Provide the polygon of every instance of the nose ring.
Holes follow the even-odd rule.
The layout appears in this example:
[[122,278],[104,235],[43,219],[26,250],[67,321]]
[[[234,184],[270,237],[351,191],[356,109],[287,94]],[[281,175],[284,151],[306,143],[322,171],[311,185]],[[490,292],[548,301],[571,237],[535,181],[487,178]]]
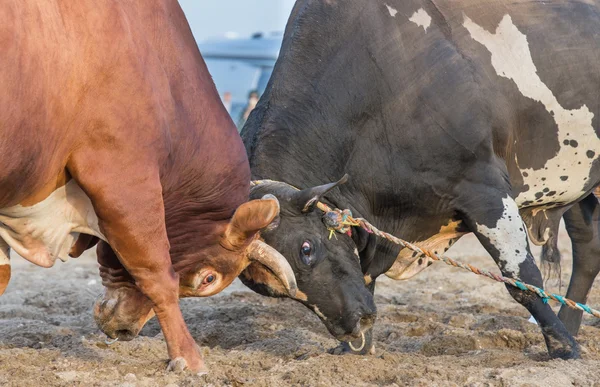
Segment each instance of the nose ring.
[[118,336],[117,338],[110,340],[112,339],[109,339],[105,340],[105,344],[109,346],[113,344],[119,340]]
[[348,343],[349,347],[354,351],[357,352],[361,351],[364,348],[365,344],[365,339],[364,332],[361,331],[361,344],[359,348],[355,348],[350,340]]

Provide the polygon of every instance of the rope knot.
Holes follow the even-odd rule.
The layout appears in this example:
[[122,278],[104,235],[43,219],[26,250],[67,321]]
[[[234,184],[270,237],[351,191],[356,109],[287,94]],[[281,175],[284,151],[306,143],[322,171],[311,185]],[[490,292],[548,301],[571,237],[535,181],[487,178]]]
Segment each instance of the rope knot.
[[333,209],[328,208],[328,211],[326,211],[322,218],[323,222],[329,231],[330,232],[329,239],[337,232],[351,236],[351,227],[360,225],[352,218],[352,212],[348,209],[341,210],[337,209],[333,210]]

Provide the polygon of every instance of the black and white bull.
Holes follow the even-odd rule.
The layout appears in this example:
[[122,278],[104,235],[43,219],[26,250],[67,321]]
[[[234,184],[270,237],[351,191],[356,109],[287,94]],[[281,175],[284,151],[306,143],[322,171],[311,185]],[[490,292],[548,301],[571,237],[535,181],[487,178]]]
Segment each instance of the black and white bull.
[[[282,182],[258,184],[252,191],[252,199],[270,193],[279,199],[282,208],[279,221],[261,236],[286,257],[296,274],[298,286],[308,297],[306,302],[331,329],[332,321],[339,321],[348,304],[366,300],[357,283],[359,276],[373,292],[375,280],[383,274],[398,280],[411,277],[429,265],[429,260],[354,229],[351,237],[330,238],[320,219],[322,213],[306,203],[315,197],[367,219],[380,228],[441,254],[465,233],[474,233],[505,275],[542,287],[542,277],[530,251],[527,235],[537,244],[544,244],[556,236],[559,221],[563,214],[574,249],[574,269],[567,296],[583,303],[600,267],[599,206],[591,191],[600,183],[598,156],[600,152],[600,6],[594,1],[380,0],[364,1],[298,0],[287,26],[281,52],[269,85],[242,132],[254,179],[269,179]],[[571,335],[577,332],[581,319],[580,312],[561,309],[560,318],[539,297],[510,288],[508,292],[532,314],[541,328],[551,357],[578,358],[580,349]],[[335,180],[347,172],[351,178],[347,184],[298,193],[291,185],[304,188]],[[269,295],[283,294],[268,284],[274,281],[255,282],[242,278],[253,289]],[[347,322],[347,336],[358,321],[353,314]],[[372,350],[370,341],[361,353]]]

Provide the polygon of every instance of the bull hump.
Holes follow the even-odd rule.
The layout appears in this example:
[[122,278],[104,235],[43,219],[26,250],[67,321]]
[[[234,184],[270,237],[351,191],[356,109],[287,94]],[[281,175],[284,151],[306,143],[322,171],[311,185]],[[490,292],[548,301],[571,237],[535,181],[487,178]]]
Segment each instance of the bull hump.
[[97,217],[89,198],[73,179],[57,189],[45,199],[35,204],[28,206],[18,205],[11,207],[0,209],[0,237],[18,254],[35,264],[45,267],[51,267],[57,258],[66,261],[70,250],[77,240],[79,233],[94,235],[101,239],[106,240],[99,229]]

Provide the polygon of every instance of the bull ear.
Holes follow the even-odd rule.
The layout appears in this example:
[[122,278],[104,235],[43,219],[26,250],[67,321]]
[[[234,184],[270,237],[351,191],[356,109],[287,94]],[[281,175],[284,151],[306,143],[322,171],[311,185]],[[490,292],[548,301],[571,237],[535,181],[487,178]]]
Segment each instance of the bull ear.
[[373,234],[368,232],[359,226],[354,226],[352,230],[351,236],[357,248],[359,255],[360,262],[363,273],[367,273],[375,256],[377,244],[377,237]]
[[313,211],[317,202],[326,194],[334,188],[348,181],[349,175],[345,174],[341,179],[335,182],[314,187],[302,190],[294,194],[293,201],[297,208],[301,208],[303,213],[307,213]]
[[244,248],[257,232],[270,225],[273,220],[279,215],[280,208],[278,200],[273,195],[269,195],[264,198],[257,200],[252,200],[241,205],[235,212],[220,242],[221,246],[229,250],[235,251]]

